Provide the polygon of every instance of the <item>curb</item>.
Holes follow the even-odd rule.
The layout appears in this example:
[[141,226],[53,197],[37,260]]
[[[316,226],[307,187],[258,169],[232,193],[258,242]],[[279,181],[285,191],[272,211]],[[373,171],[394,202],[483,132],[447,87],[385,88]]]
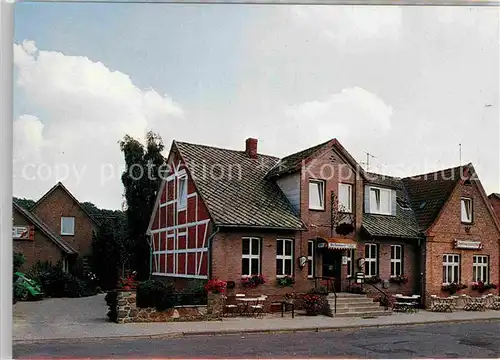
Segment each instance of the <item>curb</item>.
[[160,334],[121,336],[89,337],[83,338],[62,338],[26,340],[12,340],[13,345],[30,344],[53,342],[68,342],[68,341],[81,343],[86,342],[113,340],[120,340],[127,341],[143,339],[164,339],[185,337],[194,336],[212,336],[233,335],[256,334],[286,333],[307,332],[328,332],[359,329],[370,328],[405,327],[418,325],[435,324],[470,323],[483,322],[500,322],[500,318],[485,318],[483,319],[460,319],[440,320],[416,321],[403,323],[381,324],[350,325],[340,326],[309,327],[299,328],[287,328],[232,330],[198,331],[192,331],[176,332]]

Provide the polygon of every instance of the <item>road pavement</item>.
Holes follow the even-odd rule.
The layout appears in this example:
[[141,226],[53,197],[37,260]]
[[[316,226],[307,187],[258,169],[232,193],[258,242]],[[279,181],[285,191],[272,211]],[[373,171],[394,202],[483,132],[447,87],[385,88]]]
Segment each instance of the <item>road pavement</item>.
[[151,358],[167,357],[188,358],[238,357],[243,358],[288,358],[292,357],[307,358],[416,358],[500,358],[500,320],[469,323],[454,323],[355,329],[333,331],[206,336],[184,336],[173,338],[107,339],[50,341],[14,344],[13,354],[16,359],[25,358]]

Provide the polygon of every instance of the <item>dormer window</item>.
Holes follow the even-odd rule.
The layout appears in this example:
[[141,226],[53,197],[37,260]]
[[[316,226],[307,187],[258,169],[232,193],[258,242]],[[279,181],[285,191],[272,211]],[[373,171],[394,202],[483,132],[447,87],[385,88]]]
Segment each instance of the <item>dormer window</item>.
[[382,188],[371,187],[369,188],[370,204],[370,213],[376,214],[391,215],[391,210],[392,206],[391,201],[391,190]]
[[325,206],[325,194],[324,187],[325,183],[321,180],[309,180],[309,209],[316,210],[324,210]]
[[472,223],[473,215],[472,199],[468,198],[461,198],[461,222],[464,223]]

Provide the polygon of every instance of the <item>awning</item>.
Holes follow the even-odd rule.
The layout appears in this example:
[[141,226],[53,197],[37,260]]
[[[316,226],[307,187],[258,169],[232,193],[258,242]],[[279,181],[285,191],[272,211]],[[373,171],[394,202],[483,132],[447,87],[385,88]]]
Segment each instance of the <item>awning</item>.
[[321,239],[318,243],[318,248],[325,248],[333,250],[355,249],[357,244],[353,239],[343,238],[331,238],[327,239]]

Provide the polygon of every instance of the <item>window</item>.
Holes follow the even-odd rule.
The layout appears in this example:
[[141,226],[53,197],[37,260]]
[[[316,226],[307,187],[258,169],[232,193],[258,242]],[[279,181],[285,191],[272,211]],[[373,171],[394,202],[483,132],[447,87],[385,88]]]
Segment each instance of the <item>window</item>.
[[178,209],[182,209],[186,208],[187,204],[187,179],[186,175],[181,175],[178,180]]
[[488,256],[484,255],[474,255],[473,258],[473,281],[480,281],[484,283],[488,283],[489,281],[489,261]]
[[308,241],[308,254],[307,258],[308,274],[308,278],[312,278],[314,275],[314,241]]
[[365,244],[365,276],[368,277],[378,275],[378,248],[377,244],[376,244],[370,243],[372,244]]
[[260,259],[261,247],[261,239],[257,238],[242,238],[242,275],[259,275],[261,263]]
[[461,221],[465,223],[471,223],[473,218],[472,215],[472,199],[468,198],[462,198],[461,201]]
[[315,210],[324,210],[324,198],[325,200],[324,191],[324,182],[320,180],[310,180],[309,185],[309,208]]
[[293,240],[289,239],[277,239],[276,262],[276,273],[277,277],[288,275],[291,276],[293,271]]
[[61,235],[74,235],[75,229],[75,218],[73,217],[61,217]]
[[460,267],[460,255],[456,254],[444,254],[443,257],[443,284],[455,283],[459,283],[460,279],[459,269]]
[[391,215],[391,190],[387,189],[377,188],[370,187],[369,192],[370,190],[370,212],[373,213],[378,214]]
[[69,262],[67,257],[66,256],[63,260],[62,264],[62,268],[63,272],[68,273],[69,271]]
[[347,278],[348,278],[352,277],[354,272],[353,269],[354,250],[352,249],[347,251]]
[[352,185],[349,184],[339,183],[339,194],[338,198],[339,204],[339,209],[343,212],[351,213],[352,211]]
[[397,276],[401,276],[403,272],[402,267],[402,259],[403,255],[402,250],[402,246],[400,245],[391,245],[391,277]]

